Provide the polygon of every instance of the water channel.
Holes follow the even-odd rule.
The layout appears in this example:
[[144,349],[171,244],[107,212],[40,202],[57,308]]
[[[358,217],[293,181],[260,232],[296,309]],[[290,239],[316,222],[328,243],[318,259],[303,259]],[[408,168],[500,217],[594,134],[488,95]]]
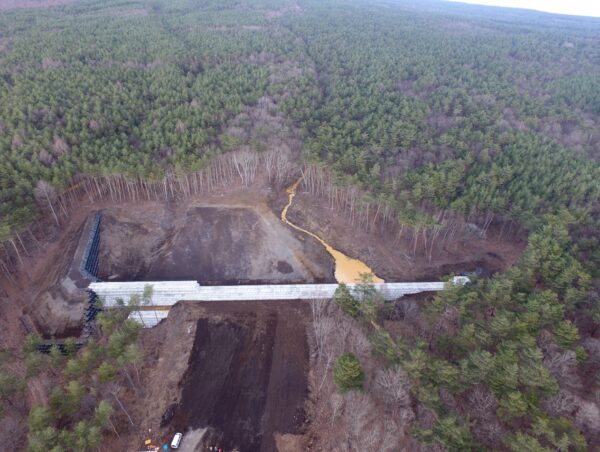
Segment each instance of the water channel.
[[281,216],[281,221],[297,230],[306,234],[314,238],[319,241],[333,258],[335,262],[335,277],[338,283],[355,283],[360,281],[361,274],[371,274],[373,283],[383,283],[384,280],[376,276],[373,270],[360,260],[351,258],[339,251],[335,249],[320,237],[313,233],[289,221],[287,217],[287,213],[297,193],[297,189],[303,178],[299,178],[294,184],[287,188],[288,202],[282,211]]

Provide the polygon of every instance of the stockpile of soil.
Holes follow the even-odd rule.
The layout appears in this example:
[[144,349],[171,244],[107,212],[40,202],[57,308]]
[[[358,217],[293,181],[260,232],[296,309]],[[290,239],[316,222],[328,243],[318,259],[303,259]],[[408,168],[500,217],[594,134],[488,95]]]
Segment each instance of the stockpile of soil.
[[201,305],[202,317],[198,320],[193,348],[186,373],[181,383],[181,399],[168,423],[171,431],[186,431],[209,427],[213,441],[228,450],[253,451],[275,451],[274,433],[299,433],[304,423],[304,405],[307,394],[308,352],[305,320],[309,318],[308,303],[299,301],[288,302],[221,302]]

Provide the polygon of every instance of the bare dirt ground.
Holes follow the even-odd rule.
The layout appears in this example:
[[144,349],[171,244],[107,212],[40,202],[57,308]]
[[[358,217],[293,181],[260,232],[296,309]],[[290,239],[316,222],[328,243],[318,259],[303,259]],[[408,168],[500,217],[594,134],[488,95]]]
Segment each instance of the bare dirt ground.
[[333,282],[333,263],[324,249],[313,240],[303,240],[292,233],[267,206],[265,198],[232,196],[206,200],[192,200],[183,202],[175,206],[162,203],[145,203],[135,206],[117,206],[103,210],[103,217],[100,260],[101,264],[100,277],[105,280],[197,280],[202,284]]
[[[333,281],[333,261],[317,241],[284,225],[279,221],[279,212],[287,198],[282,189],[277,195],[266,185],[258,184],[252,187],[229,187],[219,194],[168,204],[163,202],[82,204],[58,230],[50,225],[43,231],[49,237],[46,243],[29,257],[23,256],[25,270],[14,276],[19,282],[1,281],[2,289],[8,294],[0,303],[4,303],[2,321],[12,313],[6,327],[8,342],[26,333],[19,316],[46,334],[59,336],[77,329],[73,315],[77,308],[58,286],[71,262],[83,223],[92,212],[98,209],[104,212],[101,243],[101,278],[114,280],[195,279],[204,284],[323,282]],[[481,266],[488,274],[505,269],[517,259],[525,245],[525,241],[466,239],[447,244],[435,253],[431,261],[421,255],[412,256],[411,243],[397,242],[378,231],[367,232],[351,225],[340,212],[330,209],[325,201],[301,191],[292,205],[290,216],[294,222],[318,234],[335,247],[350,256],[362,259],[381,277],[389,281],[434,280],[451,272],[471,271]]]
[[224,190],[221,194],[183,201],[177,204],[161,202],[81,204],[58,229],[49,223],[43,228],[49,240],[29,256],[23,256],[25,270],[14,276],[16,282],[3,279],[0,284],[7,297],[0,298],[1,322],[6,321],[7,341],[22,337],[27,333],[19,318],[45,336],[59,337],[78,333],[85,303],[84,298],[73,298],[60,283],[67,277],[85,220],[97,210],[104,212],[101,228],[100,277],[106,280],[154,280],[158,279],[197,280],[204,284],[333,282],[333,261],[316,241],[294,235],[267,206],[270,193],[265,187]]
[[[186,441],[188,450],[202,451],[212,444],[228,450],[251,451],[276,451],[276,436],[296,434],[304,428],[304,406],[307,395],[308,351],[306,327],[309,316],[308,303],[300,302],[255,302],[181,303],[172,309],[168,319],[152,331],[147,332],[146,350],[151,358],[143,372],[146,377],[145,387],[152,388],[146,395],[148,402],[143,404],[145,418],[142,431],[150,427],[157,437],[155,441],[167,442],[176,431],[184,432],[186,437],[193,430],[195,439]],[[140,437],[132,439],[132,445],[139,443]],[[197,433],[202,429],[208,429],[202,436]]]
[[[279,220],[280,210],[287,199],[283,189],[276,192],[263,183],[248,187],[225,187],[220,193],[174,203],[154,202],[116,204],[109,201],[91,204],[84,201],[58,228],[48,222],[35,228],[38,239],[45,238],[40,247],[23,258],[24,263],[14,281],[0,280],[0,345],[4,348],[19,348],[27,331],[21,320],[34,329],[56,333],[74,307],[65,299],[61,301],[57,287],[69,269],[84,222],[95,210],[103,210],[101,269],[104,278],[129,279],[197,279],[206,284],[250,282],[317,282],[333,280],[333,260],[314,239],[286,227]],[[174,308],[168,320],[143,335],[148,358],[143,401],[130,399],[128,403],[141,421],[115,450],[135,450],[150,427],[165,442],[177,428],[210,426],[200,442],[215,440],[247,450],[275,450],[276,443],[284,450],[304,450],[301,436],[303,420],[302,403],[306,395],[305,377],[301,378],[307,347],[299,332],[310,315],[306,310],[290,311],[289,303],[264,305],[256,304],[244,309],[221,303],[212,308]],[[363,260],[386,280],[404,281],[434,279],[451,271],[471,270],[478,265],[491,272],[504,269],[516,260],[524,246],[523,242],[471,239],[452,243],[429,261],[423,257],[412,257],[410,244],[387,239],[384,233],[367,232],[351,226],[340,212],[330,209],[324,201],[300,192],[289,213],[294,222],[318,234],[342,252]],[[13,438],[15,425],[26,426],[26,413],[15,417],[6,416],[0,425],[0,438]],[[30,390],[31,404],[44,402],[52,381],[34,382]],[[231,366],[232,361],[245,361],[247,366]]]
[[20,343],[28,328],[46,335],[61,335],[67,332],[77,333],[80,326],[76,311],[83,315],[83,309],[78,310],[77,304],[83,304],[83,298],[72,299],[68,294],[69,289],[61,286],[61,282],[67,276],[84,223],[91,210],[74,211],[69,222],[62,225],[60,229],[51,224],[40,226],[44,231],[47,240],[27,255],[23,255],[23,263],[19,272],[12,275],[12,279],[2,276],[0,286],[7,297],[0,299],[0,305],[4,304],[0,318],[12,315],[8,328],[0,331],[0,338],[16,345]]
[[[526,245],[526,238],[507,238],[500,240],[495,238],[483,239],[471,237],[460,237],[435,250],[430,261],[419,249],[414,256],[411,240],[397,241],[387,233],[377,228],[371,232],[351,225],[348,219],[338,210],[330,208],[327,202],[306,192],[299,192],[288,214],[291,220],[296,224],[317,234],[335,248],[354,258],[362,259],[376,274],[387,281],[412,281],[437,280],[444,275],[466,271],[472,271],[479,267],[483,269],[486,276],[508,268],[517,260]],[[274,204],[283,205],[286,197],[280,196]],[[496,236],[490,232],[489,237]]]

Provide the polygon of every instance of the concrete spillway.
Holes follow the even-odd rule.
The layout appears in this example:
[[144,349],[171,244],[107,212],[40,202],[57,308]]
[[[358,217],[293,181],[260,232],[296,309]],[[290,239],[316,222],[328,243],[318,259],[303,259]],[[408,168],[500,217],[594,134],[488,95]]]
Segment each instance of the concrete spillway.
[[[89,289],[93,290],[102,300],[105,308],[114,308],[124,306],[133,295],[143,296],[145,286],[152,286],[152,296],[146,306],[151,307],[170,307],[179,301],[196,301],[200,302],[219,301],[230,301],[324,299],[332,298],[339,284],[304,284],[282,285],[248,285],[226,286],[201,286],[195,281],[158,281],[156,282],[96,282],[90,284]],[[439,291],[445,289],[445,282],[410,282],[408,283],[384,283],[375,285],[376,289],[388,300],[396,299],[404,295],[430,291]],[[356,284],[346,285],[352,290]]]

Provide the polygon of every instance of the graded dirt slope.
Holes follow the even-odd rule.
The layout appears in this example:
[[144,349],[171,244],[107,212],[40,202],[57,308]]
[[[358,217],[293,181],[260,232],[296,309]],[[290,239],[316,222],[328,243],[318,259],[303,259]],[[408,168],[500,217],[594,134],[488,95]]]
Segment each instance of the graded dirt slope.
[[327,253],[314,241],[295,236],[274,214],[265,204],[254,200],[248,203],[240,203],[232,200],[227,202],[186,202],[176,207],[158,203],[151,203],[123,208],[116,206],[103,211],[104,217],[102,225],[100,277],[104,280],[198,280],[201,284],[280,283],[333,282],[333,264]]
[[[402,240],[397,240],[397,232],[383,231],[378,228],[368,231],[356,225],[352,225],[350,219],[340,210],[329,208],[327,200],[318,198],[300,190],[288,215],[294,223],[315,233],[335,248],[340,250],[350,257],[361,259],[371,267],[376,275],[389,282],[420,281],[434,281],[448,274],[474,270],[478,267],[482,269],[485,277],[504,270],[514,264],[521,254],[526,245],[526,238],[523,234],[516,236],[500,235],[496,229],[490,230],[486,239],[465,233],[461,234],[446,242],[439,240],[434,253],[429,258],[420,246],[414,254],[412,235],[405,233]],[[287,197],[280,195],[278,205],[283,205]]]
[[237,447],[242,451],[275,451],[274,432],[295,433],[304,421],[303,408],[307,392],[308,352],[304,320],[308,315],[307,306],[305,302],[245,303],[224,303],[208,304],[204,309],[208,316],[198,320],[196,335],[188,370],[183,380],[181,399],[170,425],[179,431],[208,427],[213,431],[213,438],[220,438],[219,445],[227,450]]
[[[309,303],[301,301],[253,302],[192,302],[178,303],[171,311],[167,320],[154,329],[145,331],[143,340],[148,356],[144,371],[145,402],[136,405],[145,408],[138,414],[144,419],[141,424],[144,432],[149,428],[158,433],[153,438],[162,444],[170,440],[174,432],[179,431],[190,437],[185,441],[186,450],[205,451],[209,445],[218,445],[226,450],[253,451],[275,451],[275,436],[300,434],[304,426],[304,408],[307,395],[307,376],[309,368],[309,353],[307,339],[307,323],[310,318]],[[140,442],[141,437],[134,437],[130,447]]]

